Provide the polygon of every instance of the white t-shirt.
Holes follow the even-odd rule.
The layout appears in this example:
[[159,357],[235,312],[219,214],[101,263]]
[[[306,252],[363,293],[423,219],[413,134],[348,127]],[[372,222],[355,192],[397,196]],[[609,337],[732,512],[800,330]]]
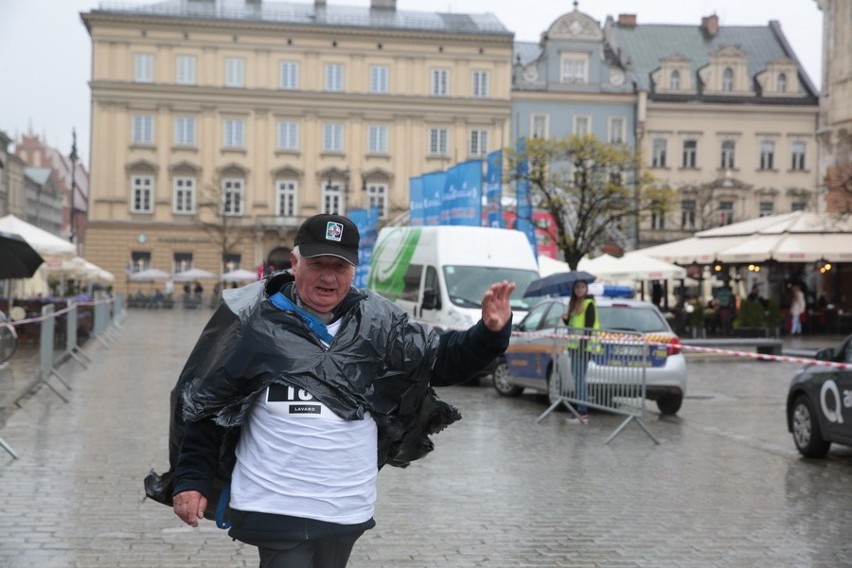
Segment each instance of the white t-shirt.
[[[239,510],[280,514],[343,524],[357,524],[371,519],[375,511],[377,467],[377,428],[374,420],[368,414],[363,420],[343,420],[303,389],[273,384],[254,404],[242,429],[236,452],[237,458],[231,481],[231,507]],[[341,326],[339,321],[327,326],[332,337]]]

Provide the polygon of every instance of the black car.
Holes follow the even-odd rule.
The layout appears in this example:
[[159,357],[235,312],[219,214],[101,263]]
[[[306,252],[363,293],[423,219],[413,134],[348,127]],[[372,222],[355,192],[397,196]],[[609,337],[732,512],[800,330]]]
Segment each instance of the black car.
[[819,362],[808,365],[794,376],[790,385],[786,408],[788,430],[792,433],[795,444],[803,456],[813,458],[825,457],[832,442],[852,447],[852,334],[836,348],[829,348],[818,351],[815,358]]

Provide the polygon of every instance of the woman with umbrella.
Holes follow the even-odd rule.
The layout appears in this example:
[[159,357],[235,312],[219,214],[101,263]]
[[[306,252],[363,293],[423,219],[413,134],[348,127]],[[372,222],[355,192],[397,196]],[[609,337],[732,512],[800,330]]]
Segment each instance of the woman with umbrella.
[[[573,283],[572,291],[567,310],[561,318],[569,327],[570,338],[566,346],[570,354],[571,366],[571,371],[575,384],[575,398],[580,401],[586,401],[588,397],[586,374],[590,353],[587,339],[577,336],[587,336],[597,331],[600,327],[593,296],[588,296],[588,282],[584,280],[577,280]],[[570,421],[577,423],[584,424],[588,422],[588,407],[582,402],[577,405],[578,416]]]

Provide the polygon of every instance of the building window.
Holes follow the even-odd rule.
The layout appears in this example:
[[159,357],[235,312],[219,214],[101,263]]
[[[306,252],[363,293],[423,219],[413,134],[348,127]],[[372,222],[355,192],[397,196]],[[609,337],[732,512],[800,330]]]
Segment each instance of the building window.
[[277,127],[277,148],[280,150],[297,150],[299,147],[299,125],[297,122],[289,121],[279,121]]
[[803,142],[793,142],[791,148],[791,169],[795,171],[805,171],[806,144]]
[[324,125],[323,132],[323,151],[330,152],[343,152],[343,125],[334,123],[328,123]]
[[650,206],[651,216],[651,230],[665,230],[665,208],[662,203],[658,201],[653,201]]
[[584,115],[575,115],[573,121],[573,131],[574,135],[579,136],[585,136],[591,133],[591,117]]
[[760,170],[770,170],[774,169],[774,161],[775,143],[772,141],[762,141],[760,145]]
[[429,153],[432,155],[447,155],[448,151],[448,130],[444,128],[431,128],[429,132]]
[[277,183],[276,193],[277,197],[277,205],[276,209],[278,217],[295,217],[297,214],[296,202],[297,190],[297,182],[294,180],[279,180]]
[[225,179],[222,183],[222,194],[223,200],[222,204],[223,210],[223,214],[229,216],[238,216],[243,214],[244,188],[243,180],[237,179]]
[[680,72],[677,70],[673,70],[670,75],[670,84],[669,86],[670,90],[675,91],[680,90],[680,80],[681,82]]
[[180,146],[196,146],[196,119],[193,117],[180,116],[175,118],[175,131],[174,144]]
[[368,132],[368,152],[375,154],[388,154],[388,126],[374,125],[369,127]]
[[469,132],[469,157],[485,157],[488,152],[488,131],[484,129],[474,129]]
[[245,141],[245,121],[242,119],[223,119],[223,146],[229,148],[243,148]]
[[131,251],[131,272],[140,272],[151,267],[151,253],[147,251]]
[[154,79],[154,58],[153,54],[148,54],[138,53],[134,55],[134,82],[152,83]]
[[734,73],[732,68],[726,67],[723,72],[722,81],[722,91],[727,92],[732,92],[734,89]]
[[787,75],[784,73],[779,73],[777,80],[777,93],[787,93]]
[[344,191],[342,186],[338,183],[329,183],[323,186],[323,195],[322,199],[323,207],[323,213],[330,214],[346,214],[343,209],[344,197]]
[[432,69],[431,94],[434,96],[449,96],[449,69]]
[[806,203],[802,201],[796,201],[798,202],[793,202],[791,205],[791,212],[795,212],[804,211],[806,210]]
[[388,187],[387,184],[379,183],[368,183],[367,187],[368,207],[377,207],[379,218],[382,219],[386,218],[386,199],[388,191]]
[[176,82],[179,84],[188,85],[192,85],[196,83],[196,60],[195,56],[187,55],[179,55],[176,59]]
[[561,82],[571,84],[584,84],[588,82],[587,72],[588,68],[587,62],[588,56],[584,54],[566,54],[562,56],[561,67],[561,75],[560,73]]
[[730,140],[722,141],[721,148],[721,161],[720,168],[726,170],[731,169],[735,169],[735,153],[736,145],[735,141]]
[[774,204],[771,202],[759,202],[759,217],[763,217],[770,216],[774,214]]
[[152,145],[154,141],[154,135],[153,131],[154,127],[154,120],[152,115],[142,114],[144,115],[133,115],[132,128],[132,142],[135,144]]
[[227,273],[241,268],[241,254],[222,254],[222,273]]
[[153,213],[153,177],[147,176],[135,176],[131,178],[131,213]]
[[325,65],[325,90],[331,92],[339,92],[343,91],[343,65],[338,63],[330,63]]
[[720,225],[728,225],[733,223],[734,214],[733,203],[732,201],[721,201],[719,204],[719,217]]
[[624,117],[614,116],[609,118],[609,142],[612,144],[623,144],[625,141],[625,126],[626,122]]
[[370,92],[374,94],[385,94],[389,92],[389,68],[385,65],[372,65],[370,68]]
[[195,213],[195,193],[196,181],[194,177],[176,177],[174,181],[173,206],[173,212],[177,214],[191,214]]
[[245,87],[245,60],[242,58],[225,58],[225,86],[230,87]]
[[694,231],[696,227],[696,202],[693,200],[683,200],[681,203],[681,229],[683,230]]
[[653,140],[652,147],[652,167],[657,168],[665,168],[666,166],[667,140],[662,138],[657,138]]
[[280,79],[279,83],[280,89],[287,90],[297,90],[299,87],[299,63],[295,61],[282,61],[280,64]]
[[697,162],[697,140],[684,140],[683,147],[682,168],[696,168]]
[[489,72],[480,70],[473,72],[472,79],[473,83],[472,88],[472,96],[478,98],[484,98],[489,96]]
[[536,114],[531,116],[531,127],[530,129],[532,137],[536,138],[545,139],[549,137],[548,120],[548,115]]
[[173,265],[172,269],[173,273],[178,274],[184,272],[193,268],[193,253],[189,252],[175,252],[173,255]]

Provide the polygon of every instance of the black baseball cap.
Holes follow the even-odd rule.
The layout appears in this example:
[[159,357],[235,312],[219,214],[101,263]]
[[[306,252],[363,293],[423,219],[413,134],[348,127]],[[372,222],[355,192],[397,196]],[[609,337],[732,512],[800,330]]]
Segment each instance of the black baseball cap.
[[358,253],[360,237],[357,226],[348,218],[340,215],[326,214],[320,214],[309,218],[299,227],[295,240],[294,245],[299,247],[300,257],[309,258],[320,256],[334,256],[342,259],[357,267],[358,263]]

